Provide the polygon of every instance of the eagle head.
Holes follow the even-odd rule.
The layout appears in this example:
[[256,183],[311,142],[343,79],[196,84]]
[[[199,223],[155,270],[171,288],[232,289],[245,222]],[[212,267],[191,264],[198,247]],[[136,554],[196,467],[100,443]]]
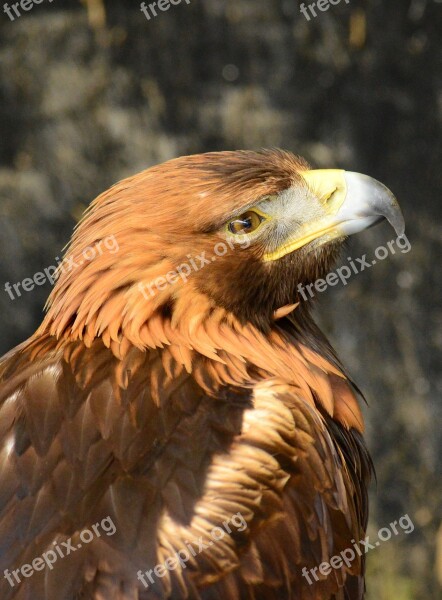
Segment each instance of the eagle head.
[[[77,229],[67,253],[78,267],[67,272],[60,270],[57,284],[49,300],[50,310],[43,326],[58,336],[66,333],[92,340],[112,326],[112,337],[116,338],[123,332],[137,338],[137,332],[155,311],[171,312],[176,301],[185,295],[189,302],[197,295],[226,310],[242,323],[249,323],[264,331],[269,331],[276,312],[299,301],[299,285],[307,285],[325,274],[331,269],[345,238],[387,218],[399,236],[404,232],[404,221],[395,197],[383,184],[365,175],[337,169],[312,170],[303,158],[281,150],[215,152],[173,159],[120,182],[95,200]],[[96,251],[93,260],[80,260],[85,248],[96,248],[108,236],[114,236],[118,243],[118,256]]]

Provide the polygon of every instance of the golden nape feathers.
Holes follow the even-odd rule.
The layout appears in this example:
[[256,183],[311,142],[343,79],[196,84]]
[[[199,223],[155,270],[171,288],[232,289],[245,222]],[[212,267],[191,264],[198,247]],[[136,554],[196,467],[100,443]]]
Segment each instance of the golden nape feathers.
[[299,289],[330,271],[345,237],[386,218],[400,235],[404,224],[394,196],[380,183],[363,175],[336,170],[311,170],[303,159],[279,150],[208,153],[175,159],[120,182],[94,200],[73,235],[41,325],[30,339],[4,357],[0,364],[0,562],[4,576],[0,584],[1,599],[177,599],[358,599],[363,597],[363,555],[323,573],[319,566],[364,537],[367,517],[366,487],[370,473],[370,460],[362,439],[363,424],[355,390],[335,354],[311,318],[309,304],[300,297]]

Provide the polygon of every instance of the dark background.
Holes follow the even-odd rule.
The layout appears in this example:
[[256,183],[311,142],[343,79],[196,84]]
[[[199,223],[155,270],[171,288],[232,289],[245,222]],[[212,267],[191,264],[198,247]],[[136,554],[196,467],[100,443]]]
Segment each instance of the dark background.
[[[301,15],[296,0],[193,0],[171,8],[148,21],[139,10],[139,2],[66,2],[45,0],[13,22],[0,11],[0,223],[2,264],[0,272],[1,348],[4,352],[29,336],[40,321],[49,283],[12,300],[4,289],[5,282],[15,283],[54,263],[88,201],[119,179],[177,155],[211,150],[279,146],[301,154],[317,167],[339,167],[370,174],[387,184],[398,197],[405,216],[411,252],[394,254],[352,278],[348,285],[331,288],[319,298],[318,317],[345,364],[367,396],[367,439],[376,464],[378,483],[371,488],[371,532],[408,513],[416,527],[413,533],[395,536],[368,555],[369,600],[408,600],[440,597],[442,580],[441,469],[442,376],[440,372],[442,325],[440,269],[442,232],[442,151],[440,133],[442,106],[441,62],[442,3],[434,0],[343,1],[308,21]],[[347,256],[359,257],[394,238],[394,231],[384,225],[352,238]]]

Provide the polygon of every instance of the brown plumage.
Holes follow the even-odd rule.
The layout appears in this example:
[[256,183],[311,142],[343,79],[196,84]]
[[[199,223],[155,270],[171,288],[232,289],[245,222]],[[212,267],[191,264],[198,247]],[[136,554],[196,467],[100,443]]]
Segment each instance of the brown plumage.
[[[295,230],[303,221],[302,206],[309,202],[323,212],[325,204],[303,175],[310,168],[303,160],[287,152],[275,151],[210,153],[172,160],[118,183],[94,201],[75,232],[67,253],[79,266],[60,272],[42,325],[29,340],[5,356],[0,364],[0,567],[12,571],[71,537],[77,549],[54,564],[10,584],[5,576],[0,582],[1,599],[121,599],[188,598],[241,600],[363,598],[363,556],[308,584],[300,569],[317,567],[364,536],[367,517],[366,487],[371,464],[361,436],[363,424],[354,388],[331,348],[310,317],[308,304],[300,299],[297,285],[312,282],[332,267],[344,235],[327,234],[273,260],[262,258],[281,248],[282,214],[291,211]],[[231,238],[224,225],[263,200],[278,210],[247,245],[231,244],[224,256],[214,254],[214,245]],[[169,569],[146,588],[139,576],[198,539],[211,540],[211,530],[240,513],[246,527],[235,528],[178,567]],[[203,252],[212,259],[189,275],[142,294],[152,282]],[[115,534],[98,536],[78,549],[80,532],[107,517],[115,524]],[[92,260],[82,260],[82,251],[113,235],[119,244],[118,253],[98,252]]]

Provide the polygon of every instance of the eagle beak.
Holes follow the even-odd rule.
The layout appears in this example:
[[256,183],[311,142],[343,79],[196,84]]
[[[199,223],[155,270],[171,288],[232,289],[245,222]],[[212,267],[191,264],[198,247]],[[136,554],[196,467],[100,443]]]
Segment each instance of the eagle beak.
[[370,227],[385,219],[389,222],[394,229],[397,236],[403,235],[405,231],[404,219],[398,203],[392,192],[380,182],[375,179],[363,174],[345,171],[344,174],[347,190],[346,198],[335,215],[335,219],[338,229],[345,235],[352,235]]
[[357,233],[366,229],[385,219],[391,224],[395,231],[397,236],[403,235],[405,230],[404,219],[398,203],[392,192],[380,182],[368,176],[358,173],[335,169],[325,170],[310,170],[301,174],[309,189],[322,205],[322,214],[312,220],[305,222],[297,232],[295,238],[291,238],[276,250],[263,256],[265,261],[275,260],[306,245],[315,240],[320,240],[321,244]]

